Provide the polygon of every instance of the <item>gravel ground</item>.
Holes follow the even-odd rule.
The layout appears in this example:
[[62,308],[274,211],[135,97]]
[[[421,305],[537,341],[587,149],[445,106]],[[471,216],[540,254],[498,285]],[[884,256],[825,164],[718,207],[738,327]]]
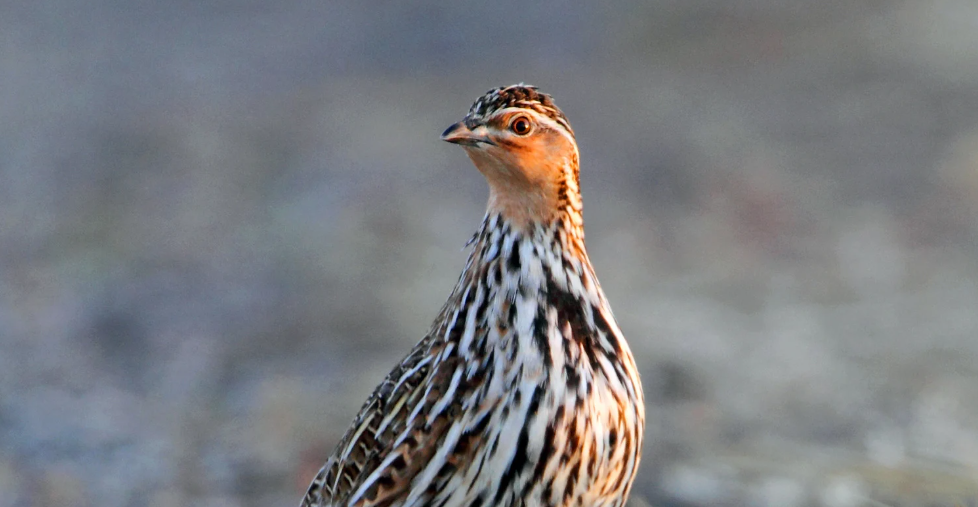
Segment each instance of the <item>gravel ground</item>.
[[978,4],[970,1],[662,0],[576,8],[545,2],[531,7],[509,1],[468,6],[423,2],[409,6],[324,2],[41,2],[0,4],[0,359],[0,506],[293,506],[365,397],[427,328],[465,263],[461,247],[482,218],[486,185],[460,151],[437,140],[439,132],[462,116],[473,99],[492,86],[526,80],[554,94],[579,135],[589,252],[641,367],[648,401],[648,445],[631,506],[978,506],[978,60]]

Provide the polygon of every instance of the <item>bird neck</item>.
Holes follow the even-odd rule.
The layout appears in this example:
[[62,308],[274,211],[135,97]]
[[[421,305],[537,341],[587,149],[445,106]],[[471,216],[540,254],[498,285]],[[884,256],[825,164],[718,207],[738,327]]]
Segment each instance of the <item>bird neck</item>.
[[571,361],[578,366],[585,356],[591,359],[606,357],[611,365],[621,362],[634,371],[634,362],[586,253],[578,214],[561,213],[555,221],[538,223],[529,228],[514,228],[502,215],[489,213],[470,244],[472,248],[465,270],[431,333],[447,346],[445,354],[457,355],[468,363],[467,372],[474,375],[489,349],[511,361],[521,360],[529,368],[547,371]]
[[[490,205],[481,226],[468,245],[471,249],[465,269],[435,326],[435,335],[455,344],[451,349],[465,356],[488,346],[513,353],[546,335],[554,347],[569,347],[571,342],[555,337],[563,336],[568,340],[580,340],[581,351],[599,348],[610,356],[620,356],[630,362],[629,352],[589,259],[585,246],[577,164],[575,158],[566,162],[555,182],[554,198],[547,213],[531,217],[513,216],[508,208]],[[553,325],[568,329],[573,331],[556,331]]]
[[580,210],[565,206],[555,211],[547,220],[527,222],[510,218],[506,213],[490,210],[470,243],[474,246],[470,256],[470,267],[502,265],[502,270],[527,276],[537,273],[522,273],[528,269],[534,271],[538,267],[544,270],[562,270],[577,266],[592,270],[585,245],[582,216]]
[[514,223],[503,213],[490,211],[486,215],[479,230],[469,243],[472,249],[456,290],[457,297],[465,299],[467,294],[479,295],[482,300],[476,304],[487,304],[490,299],[508,300],[514,303],[524,299],[548,297],[548,293],[569,294],[574,300],[610,311],[585,248],[583,226],[578,199],[577,204],[568,204],[555,212],[552,219],[546,222]]
[[469,155],[489,184],[487,215],[499,215],[509,227],[529,235],[537,228],[561,221],[568,227],[575,227],[578,236],[583,236],[582,207],[579,184],[578,156],[576,151],[570,151],[558,157],[527,157],[519,161],[497,159],[481,151],[468,150]]

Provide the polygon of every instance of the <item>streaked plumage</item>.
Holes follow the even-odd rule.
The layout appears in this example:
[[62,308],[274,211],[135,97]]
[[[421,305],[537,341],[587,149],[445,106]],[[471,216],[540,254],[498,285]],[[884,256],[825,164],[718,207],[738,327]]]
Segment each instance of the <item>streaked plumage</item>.
[[529,86],[517,85],[491,90],[475,102],[464,119],[444,132],[443,139],[461,145],[490,184],[489,209],[471,244],[471,253],[456,287],[427,334],[377,388],[310,487],[301,507],[346,507],[621,506],[625,501],[639,464],[644,422],[643,394],[635,363],[602,291],[585,250],[578,175],[578,153],[573,131],[550,97]]

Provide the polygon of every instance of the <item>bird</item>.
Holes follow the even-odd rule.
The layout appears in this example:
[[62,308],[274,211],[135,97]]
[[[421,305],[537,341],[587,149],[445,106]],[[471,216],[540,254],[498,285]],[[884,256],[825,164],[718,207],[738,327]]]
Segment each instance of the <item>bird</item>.
[[579,153],[574,130],[551,96],[523,83],[491,89],[474,102],[463,119],[446,129],[440,139],[461,146],[489,184],[488,208],[476,233],[468,243],[469,253],[462,275],[427,333],[372,393],[308,489],[300,507],[620,507],[626,502],[640,463],[645,420],[644,398],[638,369],[585,250],[579,177]]

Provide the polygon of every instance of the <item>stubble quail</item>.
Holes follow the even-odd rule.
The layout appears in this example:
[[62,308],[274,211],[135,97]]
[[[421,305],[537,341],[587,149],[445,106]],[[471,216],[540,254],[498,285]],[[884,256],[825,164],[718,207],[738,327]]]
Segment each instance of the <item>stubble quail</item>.
[[444,131],[441,139],[461,146],[490,185],[487,213],[473,239],[464,272],[427,334],[376,388],[309,488],[301,507],[619,507],[625,503],[638,468],[643,440],[644,404],[639,375],[632,354],[614,318],[585,250],[579,179],[579,154],[573,129],[550,96],[521,83],[488,91],[473,104],[464,118]]

